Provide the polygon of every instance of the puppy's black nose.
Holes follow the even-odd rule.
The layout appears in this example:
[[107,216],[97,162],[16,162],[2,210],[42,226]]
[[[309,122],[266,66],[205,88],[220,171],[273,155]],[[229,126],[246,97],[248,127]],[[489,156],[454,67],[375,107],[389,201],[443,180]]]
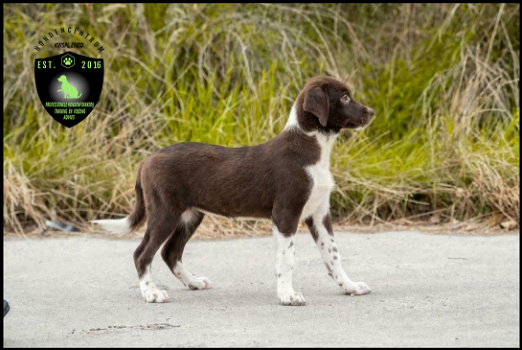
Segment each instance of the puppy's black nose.
[[364,111],[363,112],[365,116],[369,118],[373,117],[374,113],[374,110],[368,107],[365,107]]

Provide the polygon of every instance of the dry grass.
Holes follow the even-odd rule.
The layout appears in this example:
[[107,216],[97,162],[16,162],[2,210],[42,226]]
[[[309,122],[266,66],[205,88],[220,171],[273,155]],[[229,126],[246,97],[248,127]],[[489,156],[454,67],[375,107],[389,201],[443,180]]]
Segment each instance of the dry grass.
[[[462,222],[455,220],[449,223],[437,223],[432,220],[424,221],[416,221],[405,219],[400,219],[393,222],[385,222],[372,225],[358,225],[344,221],[340,221],[334,224],[333,228],[336,235],[341,233],[358,234],[370,234],[397,231],[403,231],[422,232],[430,234],[475,235],[489,235],[520,234],[517,225],[504,228],[500,225],[506,219],[501,215],[491,217],[487,220],[469,220]],[[201,240],[223,240],[250,237],[265,237],[272,235],[271,224],[268,220],[241,220],[225,219],[207,216],[194,235],[194,239]],[[141,240],[145,232],[145,227],[135,232],[122,235],[109,235],[105,232],[99,230],[95,227],[85,226],[82,230],[75,232],[56,231],[51,229],[43,230],[34,225],[24,227],[24,237],[35,239],[60,238],[86,235],[96,237],[115,239],[122,239]],[[4,236],[13,237],[20,236],[17,231],[4,231]],[[308,235],[308,229],[302,223],[297,231]]]
[[[21,232],[28,223],[43,229],[45,220],[55,215],[62,221],[82,226],[88,219],[126,215],[133,206],[136,165],[149,154],[171,143],[193,141],[233,146],[260,144],[278,133],[284,125],[293,100],[308,77],[324,73],[341,78],[356,88],[356,97],[376,110],[378,117],[366,132],[343,138],[335,147],[332,165],[338,187],[332,198],[332,212],[342,222],[375,226],[401,220],[427,220],[436,214],[442,223],[499,218],[520,223],[519,116],[519,76],[520,72],[519,5],[476,4],[330,5],[283,5],[191,4],[187,5],[121,4],[17,4],[4,6],[4,227]],[[107,72],[100,102],[90,117],[69,131],[47,116],[34,89],[33,59],[63,53],[49,45],[40,53],[31,49],[46,29],[73,25],[96,34],[106,49],[102,54]],[[202,232],[211,236],[242,231],[213,221]],[[89,47],[81,54],[97,55]],[[266,230],[254,225],[253,232]],[[79,41],[68,38],[58,41]]]

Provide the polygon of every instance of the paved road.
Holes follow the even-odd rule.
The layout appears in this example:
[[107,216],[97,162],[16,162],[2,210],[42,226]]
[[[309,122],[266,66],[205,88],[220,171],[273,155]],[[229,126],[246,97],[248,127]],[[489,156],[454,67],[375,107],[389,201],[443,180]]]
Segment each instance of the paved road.
[[11,312],[4,320],[4,347],[114,346],[171,347],[192,346],[418,346],[499,347],[520,345],[520,302],[519,235],[491,236],[439,236],[408,232],[392,232],[377,234],[337,234],[339,248],[349,275],[368,284],[373,290],[372,294],[360,297],[343,296],[328,276],[310,236],[302,233],[297,238],[297,266],[294,285],[309,301],[306,307],[285,307],[278,305],[275,290],[273,243],[271,238],[253,238],[224,241],[193,241],[187,246],[184,261],[194,274],[211,278],[215,288],[204,291],[187,291],[171,274],[158,256],[152,269],[156,282],[168,290],[172,302],[165,304],[148,304],[142,301],[132,260],[132,252],[139,242],[132,240],[90,238],[92,237],[36,240],[4,239],[4,294],[11,304]]

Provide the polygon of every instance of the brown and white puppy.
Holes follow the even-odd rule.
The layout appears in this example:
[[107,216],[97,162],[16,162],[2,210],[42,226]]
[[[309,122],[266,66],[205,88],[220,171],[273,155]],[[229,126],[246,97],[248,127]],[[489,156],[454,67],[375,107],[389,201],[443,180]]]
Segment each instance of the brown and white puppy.
[[273,220],[273,232],[277,242],[277,292],[281,305],[305,305],[305,298],[293,289],[292,279],[295,257],[294,241],[299,222],[306,222],[320,251],[329,274],[345,293],[359,295],[371,293],[364,282],[354,282],[345,274],[334,238],[329,212],[329,197],[335,183],[330,171],[330,156],[333,144],[342,129],[358,129],[368,124],[373,116],[373,110],[355,101],[346,85],[331,77],[315,77],[308,82],[296,100],[285,128],[278,136],[261,145],[252,147],[230,148],[198,143],[185,143],[169,146],[147,157],[138,168],[136,186],[136,204],[132,213],[124,219],[94,221],[107,231],[122,233],[135,230],[147,222],[147,230],[141,243],[133,254],[142,293],[146,302],[164,302],[168,300],[166,291],[158,289],[151,279],[151,263],[158,249],[164,244],[161,255],[175,276],[190,289],[205,289],[210,287],[209,279],[194,277],[181,262],[184,247],[202,221],[206,212],[227,217],[267,218]]

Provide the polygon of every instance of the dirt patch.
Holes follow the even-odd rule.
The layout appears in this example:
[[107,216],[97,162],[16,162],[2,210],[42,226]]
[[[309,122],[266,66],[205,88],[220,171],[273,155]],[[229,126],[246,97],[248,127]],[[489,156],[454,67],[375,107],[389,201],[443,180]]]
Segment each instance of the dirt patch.
[[[92,328],[88,330],[83,330],[84,333],[88,335],[92,334],[101,333],[108,333],[121,331],[132,330],[145,330],[145,331],[149,330],[151,331],[166,330],[180,327],[180,324],[159,323],[154,324],[141,325],[129,326],[123,326],[119,325],[109,326],[105,328]],[[74,335],[75,330],[71,331]]]

